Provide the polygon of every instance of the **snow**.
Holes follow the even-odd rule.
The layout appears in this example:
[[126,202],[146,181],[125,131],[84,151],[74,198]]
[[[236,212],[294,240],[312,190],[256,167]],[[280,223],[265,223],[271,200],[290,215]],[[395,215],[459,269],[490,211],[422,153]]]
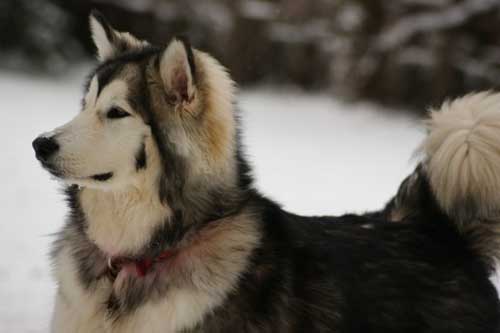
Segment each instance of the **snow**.
[[467,0],[445,9],[404,16],[395,23],[380,34],[376,45],[379,50],[387,50],[399,47],[415,35],[419,33],[433,32],[440,30],[448,29],[459,26],[474,16],[493,10],[497,7],[500,7],[498,0]]
[[379,112],[371,105],[346,105],[323,95],[306,95],[298,93],[268,91],[262,90],[246,92],[241,96],[244,124],[244,136],[248,154],[253,163],[258,187],[283,204],[285,208],[301,214],[339,214],[349,211],[361,212],[378,209],[395,193],[400,182],[413,168],[410,157],[424,134],[415,121],[405,117]]
[[54,286],[49,274],[48,245],[52,238],[50,234],[55,232],[62,223],[65,211],[57,185],[37,164],[34,159],[31,144],[36,135],[53,128],[58,124],[69,119],[76,111],[79,104],[79,82],[75,80],[69,81],[65,80],[59,81],[23,76],[2,72],[0,78],[2,125],[0,139],[7,149],[3,149],[0,170],[4,177],[0,194],[2,221],[0,225],[1,244],[0,279],[0,332],[47,332],[48,322],[52,305]]
[[269,34],[272,40],[287,43],[309,43],[313,40],[319,40],[321,39],[330,41],[334,37],[330,31],[329,33],[329,21],[322,19],[317,19],[310,22],[299,24],[295,23],[291,24],[292,23],[275,22],[269,26]]
[[[393,113],[384,113],[369,105],[345,105],[325,95],[308,95],[291,90],[285,91],[261,88],[242,92],[240,105],[243,119],[244,139],[249,157],[254,166],[259,188],[265,193],[281,202],[287,210],[305,214],[339,214],[348,211],[362,212],[380,208],[395,192],[401,179],[412,170],[413,163],[409,162],[412,152],[424,134],[416,121]],[[1,241],[0,285],[0,332],[47,332],[53,301],[55,285],[51,279],[48,257],[49,245],[53,238],[52,234],[61,227],[66,210],[58,186],[37,164],[30,143],[38,134],[52,129],[70,119],[78,111],[83,75],[80,70],[59,79],[39,78],[0,71],[2,125],[0,140],[5,146],[0,167],[4,179],[0,197],[3,222],[0,226]]]
[[365,13],[362,7],[355,3],[350,4],[342,6],[336,16],[336,21],[337,19],[339,25],[343,31],[354,31],[360,28],[365,20],[366,20]]
[[249,0],[242,2],[240,2],[239,7],[240,11],[244,17],[249,18],[260,20],[269,20],[273,18],[277,15],[278,11],[278,7],[271,3],[260,0]]

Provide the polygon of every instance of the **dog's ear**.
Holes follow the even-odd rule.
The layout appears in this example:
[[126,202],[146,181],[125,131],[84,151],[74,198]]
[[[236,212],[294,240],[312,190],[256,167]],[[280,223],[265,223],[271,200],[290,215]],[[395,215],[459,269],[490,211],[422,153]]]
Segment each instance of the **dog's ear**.
[[176,105],[181,103],[188,104],[193,101],[195,94],[196,71],[192,47],[187,40],[183,38],[175,38],[169,44],[161,56],[160,63],[160,73],[165,89],[167,99],[170,104]]
[[119,54],[133,49],[142,48],[149,44],[145,41],[140,40],[128,33],[116,31],[108,22],[104,16],[98,10],[92,10],[89,18],[92,37],[97,50],[97,57],[99,61],[103,62],[119,55]]

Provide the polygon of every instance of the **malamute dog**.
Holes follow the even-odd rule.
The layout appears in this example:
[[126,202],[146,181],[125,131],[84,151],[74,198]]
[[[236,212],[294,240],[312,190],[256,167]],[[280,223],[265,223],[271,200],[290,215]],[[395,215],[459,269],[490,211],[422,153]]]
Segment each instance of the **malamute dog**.
[[500,250],[500,224],[498,218],[500,202],[500,94],[478,94],[460,99],[433,113],[429,125],[430,132],[423,145],[424,160],[384,213],[359,216],[307,217],[290,214],[254,190],[249,167],[241,151],[234,97],[235,87],[225,69],[209,55],[192,48],[186,40],[174,39],[161,48],[114,29],[96,12],[90,18],[92,34],[100,63],[87,80],[81,111],[72,121],[36,139],[33,144],[41,165],[66,184],[70,214],[52,249],[53,261],[58,287],[52,325],[53,332],[293,332],[380,333],[445,332],[490,333],[499,331],[500,308],[497,293],[489,278]]

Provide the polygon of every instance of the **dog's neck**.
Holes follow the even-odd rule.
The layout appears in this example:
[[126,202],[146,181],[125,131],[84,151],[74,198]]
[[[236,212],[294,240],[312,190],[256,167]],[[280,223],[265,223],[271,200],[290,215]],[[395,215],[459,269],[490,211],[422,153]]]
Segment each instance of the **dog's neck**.
[[[226,178],[228,184],[222,184],[215,190],[211,188],[206,188],[204,193],[198,186],[186,186],[185,190],[192,194],[185,195],[185,211],[178,212],[171,208],[169,204],[162,201],[159,195],[159,185],[162,174],[161,162],[154,157],[147,160],[147,169],[142,171],[137,182],[133,185],[127,186],[117,190],[110,191],[88,188],[82,188],[78,195],[80,204],[85,220],[87,237],[94,243],[109,257],[122,256],[139,257],[163,250],[175,241],[180,241],[183,231],[196,224],[202,225],[211,220],[219,219],[236,213],[242,205],[246,197],[238,187],[238,180],[235,172],[231,169],[231,176]],[[147,156],[155,156],[154,153]],[[198,199],[200,197],[206,200]]]
[[[167,249],[168,257],[164,257],[165,251],[157,253],[154,258],[144,252],[144,243],[148,245],[155,244],[155,239],[150,238],[162,231],[164,235],[169,235],[169,228],[157,229],[159,224],[151,223],[156,219],[145,220],[143,214],[144,208],[153,207],[148,215],[152,217],[153,213],[170,215],[170,211],[160,204],[157,196],[151,195],[154,191],[105,192],[88,189],[67,191],[70,201],[79,198],[80,208],[77,201],[72,203],[73,214],[84,214],[86,228],[77,223],[69,227],[74,237],[85,237],[76,243],[80,248],[74,250],[74,256],[80,266],[90,268],[79,270],[82,280],[89,286],[94,286],[101,281],[108,281],[110,265],[106,268],[108,258],[138,251],[140,255],[147,255],[136,260],[128,260],[122,265],[117,265],[114,277],[111,279],[112,295],[107,304],[109,313],[116,317],[133,311],[153,295],[163,294],[172,286],[179,288],[186,288],[194,293],[194,302],[204,299],[210,301],[202,306],[207,310],[221,303],[230,291],[234,289],[242,273],[250,263],[251,255],[261,240],[260,224],[257,216],[259,212],[251,198],[235,213],[202,225],[198,228],[190,228],[177,240],[171,249]],[[148,259],[152,261],[144,272],[137,269],[137,261]],[[162,225],[170,226],[173,219]],[[132,294],[134,302],[129,301]]]
[[157,191],[151,183],[147,182],[140,187],[131,186],[118,191],[107,191],[85,188],[80,192],[80,201],[87,225],[87,236],[104,252],[110,256],[133,255],[138,253],[149,243],[153,233],[164,223],[168,223],[172,213],[169,208],[158,200]]
[[[201,314],[222,303],[230,291],[234,290],[241,276],[251,263],[251,256],[261,241],[261,235],[258,221],[255,217],[257,213],[254,206],[250,205],[235,215],[213,221],[199,229],[190,229],[175,246],[173,250],[168,250],[168,257],[159,257],[152,259],[148,267],[142,272],[138,267],[137,262],[127,263],[117,269],[117,273],[112,282],[113,293],[112,301],[107,304],[110,316],[117,317],[134,311],[139,305],[156,296],[166,294],[165,299],[172,304],[185,304],[185,296],[192,297],[192,302],[202,309]],[[176,298],[178,290],[190,290],[187,294],[180,299]],[[172,287],[176,290],[169,294]],[[193,324],[192,319],[188,324]]]
[[171,215],[171,211],[168,205],[161,203],[158,197],[158,190],[157,185],[161,170],[159,157],[155,152],[156,146],[150,141],[146,141],[145,149],[147,158],[146,163],[146,168],[138,171],[130,177],[134,182],[112,190],[106,190],[84,187],[79,191],[78,198],[85,220],[87,237],[93,242],[108,256],[134,255],[140,252],[148,243],[155,230],[169,219]]

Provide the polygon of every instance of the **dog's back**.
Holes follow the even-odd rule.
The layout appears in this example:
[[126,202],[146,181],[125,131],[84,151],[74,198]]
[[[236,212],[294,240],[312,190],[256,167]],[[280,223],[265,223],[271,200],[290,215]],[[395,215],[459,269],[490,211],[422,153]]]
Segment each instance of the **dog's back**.
[[436,212],[428,215],[429,220],[410,221],[399,223],[390,223],[367,216],[348,215],[336,218],[321,217],[315,218],[298,216],[284,212],[272,204],[263,202],[261,215],[264,238],[237,290],[228,298],[227,302],[204,321],[202,331],[217,332],[247,331],[252,332],[470,332],[497,332],[500,310],[496,290],[488,280],[489,270],[469,246],[447,217]]
[[[490,280],[500,253],[500,223],[498,219],[500,184],[500,137],[496,134],[500,126],[500,95],[483,93],[469,96],[444,104],[441,109],[433,112],[429,121],[429,133],[421,147],[424,157],[414,173],[403,182],[397,194],[383,211],[362,216],[350,215],[339,217],[302,217],[286,213],[271,204],[261,204],[265,208],[261,216],[265,238],[264,245],[258,252],[239,289],[247,303],[231,310],[242,315],[236,322],[214,321],[226,330],[249,328],[254,331],[316,331],[357,332],[500,332],[500,310],[497,292]],[[242,320],[252,310],[251,320]]]

